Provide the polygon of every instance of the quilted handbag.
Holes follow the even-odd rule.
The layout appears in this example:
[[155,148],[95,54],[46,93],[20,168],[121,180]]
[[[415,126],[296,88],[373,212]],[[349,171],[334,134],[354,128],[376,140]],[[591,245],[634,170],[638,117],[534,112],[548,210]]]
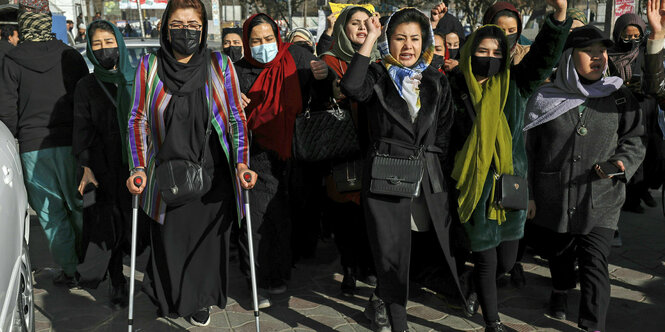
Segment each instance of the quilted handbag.
[[332,107],[326,110],[322,111],[311,112],[309,108],[303,113],[296,117],[292,149],[293,155],[296,160],[311,162],[347,158],[359,153],[360,149],[355,126],[350,111],[342,108],[332,98]]
[[370,193],[409,198],[418,197],[420,193],[420,187],[424,172],[424,161],[420,158],[402,158],[378,154],[373,157],[371,168],[371,172]]
[[495,204],[505,210],[526,210],[528,206],[528,199],[527,180],[519,176],[502,174],[504,175],[499,176],[495,185]]

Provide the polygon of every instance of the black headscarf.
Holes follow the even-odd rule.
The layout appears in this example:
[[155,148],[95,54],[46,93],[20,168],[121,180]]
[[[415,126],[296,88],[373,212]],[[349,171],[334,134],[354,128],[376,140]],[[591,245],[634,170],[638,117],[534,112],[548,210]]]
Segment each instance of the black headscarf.
[[205,84],[208,78],[208,70],[210,62],[210,52],[207,48],[207,36],[208,22],[205,7],[201,2],[203,17],[201,36],[201,41],[198,49],[193,55],[188,63],[179,63],[173,55],[171,44],[168,39],[169,29],[168,25],[170,2],[163,13],[160,38],[161,46],[157,53],[158,74],[166,89],[172,96],[164,113],[166,132],[164,140],[156,157],[158,162],[177,159],[183,159],[196,162],[200,157],[205,138],[206,125],[208,121],[208,105]]
[[464,28],[458,19],[454,16],[449,13],[446,13],[443,18],[441,18],[434,30],[435,34],[437,32],[444,36],[450,33],[454,33],[458,35],[460,46],[460,50],[465,40]]

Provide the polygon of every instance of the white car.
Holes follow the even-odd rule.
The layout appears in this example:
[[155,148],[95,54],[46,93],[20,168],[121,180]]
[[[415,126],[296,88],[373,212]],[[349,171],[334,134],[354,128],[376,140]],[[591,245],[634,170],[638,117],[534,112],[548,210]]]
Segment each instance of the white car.
[[33,286],[30,260],[28,251],[30,216],[26,189],[24,184],[21,163],[14,137],[6,126],[0,121],[0,284],[0,332],[21,331],[34,331],[34,317]]

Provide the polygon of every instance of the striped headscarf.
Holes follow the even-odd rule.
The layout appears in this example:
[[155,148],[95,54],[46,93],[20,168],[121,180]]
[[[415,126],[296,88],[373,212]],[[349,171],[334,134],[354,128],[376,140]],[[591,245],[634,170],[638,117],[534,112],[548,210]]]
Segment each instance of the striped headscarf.
[[392,14],[384,26],[384,30],[377,44],[382,59],[382,63],[387,70],[396,88],[400,95],[408,104],[412,122],[414,123],[421,105],[419,92],[420,92],[419,86],[422,73],[430,64],[434,55],[434,40],[432,28],[429,24],[427,34],[423,33],[421,54],[416,64],[410,67],[406,67],[398,60],[391,55],[389,49],[389,36],[387,36],[387,32],[392,20],[395,15],[402,15],[408,13],[408,11],[414,11],[425,18],[425,22],[430,22],[426,15],[416,8],[408,7],[399,10]]
[[26,11],[21,11],[18,16],[18,22],[21,40],[38,42],[49,41],[53,39],[53,33],[51,32],[52,20],[50,13],[41,13]]

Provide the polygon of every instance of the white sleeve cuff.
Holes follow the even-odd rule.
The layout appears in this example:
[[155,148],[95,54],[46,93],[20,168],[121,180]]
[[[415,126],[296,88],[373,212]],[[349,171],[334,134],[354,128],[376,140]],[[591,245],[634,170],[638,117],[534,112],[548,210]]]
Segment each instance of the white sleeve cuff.
[[665,44],[665,39],[661,39],[653,40],[649,39],[648,41],[647,39],[647,54],[656,54],[660,52],[664,48]]

